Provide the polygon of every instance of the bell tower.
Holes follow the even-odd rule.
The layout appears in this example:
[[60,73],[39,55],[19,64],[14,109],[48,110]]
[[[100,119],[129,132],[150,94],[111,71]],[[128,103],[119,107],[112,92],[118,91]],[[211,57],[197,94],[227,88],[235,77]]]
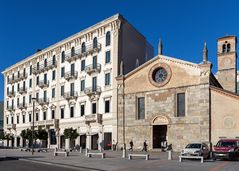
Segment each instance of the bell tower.
[[235,36],[224,36],[226,37],[219,38],[217,43],[218,47],[218,75],[217,73],[219,83],[222,85],[223,89],[236,93],[237,73],[237,37]]

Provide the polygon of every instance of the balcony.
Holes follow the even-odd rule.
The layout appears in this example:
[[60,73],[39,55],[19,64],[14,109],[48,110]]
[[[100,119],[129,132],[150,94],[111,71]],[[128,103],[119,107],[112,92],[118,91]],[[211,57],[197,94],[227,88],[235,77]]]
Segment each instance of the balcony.
[[33,74],[38,74],[42,72],[47,71],[56,67],[57,65],[57,61],[48,61],[47,64],[42,64],[37,66],[37,65],[36,63],[33,67],[33,71],[32,69]]
[[78,95],[77,92],[73,91],[72,92],[68,92],[64,93],[64,97],[66,100],[77,99]]
[[39,81],[38,87],[39,86],[40,88],[44,88],[49,86],[49,81],[43,80]]
[[20,73],[19,76],[15,77],[14,76],[14,80],[13,77],[10,77],[8,83],[13,84],[11,83],[15,83],[22,80],[26,79],[28,75],[26,73],[24,74],[25,73]]
[[101,92],[101,87],[97,86],[98,87],[91,87],[85,88],[84,93],[89,96],[94,95],[99,95]]
[[64,76],[65,79],[69,81],[69,80],[73,79],[77,79],[78,75],[78,72],[77,71],[73,72],[69,71],[70,72],[66,72]]
[[14,106],[8,106],[7,109],[10,113],[11,112],[15,110]]
[[11,84],[15,82],[15,79],[13,77],[9,77],[8,84]]
[[85,72],[89,74],[97,72],[100,73],[101,69],[101,64],[97,63],[98,64],[92,64],[85,67]]
[[7,124],[6,127],[8,129],[16,129],[16,124]]
[[50,104],[49,103],[49,98],[39,98],[38,100],[38,104],[42,106]]
[[15,96],[15,92],[13,91],[9,91],[7,94],[8,97],[14,97]]
[[25,87],[21,87],[19,90],[20,95],[21,94],[23,94],[27,93],[27,89]]
[[92,122],[101,123],[102,121],[102,114],[92,114],[88,115],[85,115],[85,122],[86,124]]
[[101,48],[101,44],[99,43],[98,43],[95,45],[92,44],[94,43],[91,43],[87,45],[83,48],[81,48],[77,50],[73,53],[66,54],[66,61],[71,62],[77,60],[77,59],[88,55],[89,54],[91,54],[95,52],[99,52]]
[[21,103],[17,105],[18,108],[22,110],[27,108],[26,104],[25,103]]
[[59,119],[50,119],[52,120],[47,120],[37,121],[33,124],[36,126],[45,126],[43,127],[48,126],[54,125],[52,126],[58,127],[59,125]]

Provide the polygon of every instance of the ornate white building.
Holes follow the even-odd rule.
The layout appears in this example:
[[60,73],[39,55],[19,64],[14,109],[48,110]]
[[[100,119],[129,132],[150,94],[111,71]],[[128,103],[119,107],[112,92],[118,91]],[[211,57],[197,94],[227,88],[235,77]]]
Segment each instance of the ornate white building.
[[11,66],[2,72],[4,75],[4,128],[6,132],[13,135],[13,139],[8,142],[10,146],[26,146],[26,141],[20,137],[21,131],[28,128],[31,129],[33,122],[33,96],[37,99],[35,107],[35,129],[43,128],[49,131],[48,148],[56,147],[64,148],[65,142],[63,133],[65,128],[72,128],[77,129],[80,135],[74,143],[90,149],[98,149],[101,141],[107,149],[107,144],[118,141],[117,128],[117,82],[115,78],[119,75],[121,61],[124,61],[124,73],[127,73],[153,56],[153,47],[146,41],[145,37],[141,34],[120,15],[117,14],[96,24],[51,46],[39,51],[27,58]]

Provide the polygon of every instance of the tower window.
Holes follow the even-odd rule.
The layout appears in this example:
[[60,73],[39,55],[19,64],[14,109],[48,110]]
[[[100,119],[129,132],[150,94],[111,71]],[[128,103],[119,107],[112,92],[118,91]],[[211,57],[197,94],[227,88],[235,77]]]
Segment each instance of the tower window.
[[227,44],[227,52],[230,52],[230,48],[231,48],[230,44]]
[[229,42],[228,44],[226,40],[225,44],[222,45],[222,53],[229,53],[231,49],[231,46]]

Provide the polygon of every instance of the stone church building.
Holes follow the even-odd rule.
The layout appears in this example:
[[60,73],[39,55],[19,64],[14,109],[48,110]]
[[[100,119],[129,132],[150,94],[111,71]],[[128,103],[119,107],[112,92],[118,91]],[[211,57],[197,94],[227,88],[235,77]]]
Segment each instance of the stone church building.
[[208,60],[208,51],[205,43],[202,62],[198,64],[163,55],[162,52],[162,42],[159,43],[158,51],[158,55],[129,73],[125,75],[122,74],[123,66],[123,62],[121,65],[121,75],[117,77],[118,85],[118,143],[121,148],[125,142],[128,150],[130,140],[133,141],[135,149],[142,149],[143,143],[147,139],[148,148],[156,150],[161,148],[161,142],[165,141],[169,144],[172,144],[174,150],[179,151],[189,143],[198,142],[204,142],[211,146],[217,143],[220,138],[225,137],[232,138],[239,137],[239,97],[236,93],[237,87],[237,38],[234,36],[227,36],[218,39],[218,71],[215,76],[212,72],[212,65]]

